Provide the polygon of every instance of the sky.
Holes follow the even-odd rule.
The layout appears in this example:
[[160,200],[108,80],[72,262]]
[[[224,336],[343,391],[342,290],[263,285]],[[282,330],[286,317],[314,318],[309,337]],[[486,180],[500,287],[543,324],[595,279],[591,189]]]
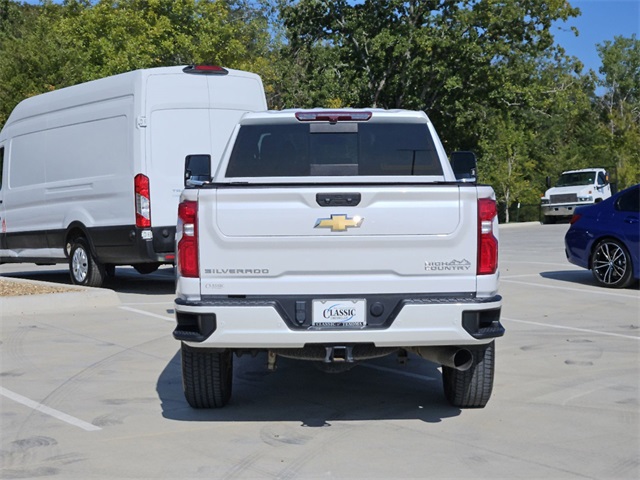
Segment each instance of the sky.
[[[584,73],[591,69],[597,73],[601,63],[596,48],[596,44],[600,44],[607,40],[613,41],[615,36],[631,37],[634,32],[640,40],[640,0],[570,0],[571,5],[580,9],[582,14],[578,17],[572,18],[564,24],[560,23],[555,26],[553,33],[557,43],[566,49],[567,54],[577,57],[584,65]],[[570,29],[574,25],[580,33],[577,38]]]
[[[640,39],[640,0],[569,0],[572,6],[580,8],[582,14],[576,18],[571,18],[567,23],[559,23],[554,26],[553,33],[557,43],[565,48],[568,54],[576,57],[581,60],[585,67],[584,73],[591,69],[597,73],[601,64],[595,45],[608,40],[613,41],[614,37],[618,35],[629,37],[634,33]],[[569,28],[574,25],[580,33],[577,38]],[[27,3],[37,4],[39,0],[27,0]]]

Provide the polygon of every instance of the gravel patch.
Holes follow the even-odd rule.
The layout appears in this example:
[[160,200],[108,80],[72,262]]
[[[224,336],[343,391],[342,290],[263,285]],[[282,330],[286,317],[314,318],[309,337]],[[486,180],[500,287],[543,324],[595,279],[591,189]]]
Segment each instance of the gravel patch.
[[55,286],[43,285],[32,283],[13,281],[6,278],[0,278],[0,297],[28,295],[35,295],[67,292],[78,291],[73,289],[62,286]]

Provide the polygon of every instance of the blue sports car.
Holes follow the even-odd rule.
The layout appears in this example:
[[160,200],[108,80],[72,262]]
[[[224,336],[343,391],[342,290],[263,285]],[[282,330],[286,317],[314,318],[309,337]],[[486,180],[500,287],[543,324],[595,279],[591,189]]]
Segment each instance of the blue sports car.
[[580,207],[575,210],[570,227],[565,236],[565,250],[569,262],[584,268],[590,269],[597,283],[605,287],[624,288],[640,278],[640,183],[620,192],[606,200],[590,206]]

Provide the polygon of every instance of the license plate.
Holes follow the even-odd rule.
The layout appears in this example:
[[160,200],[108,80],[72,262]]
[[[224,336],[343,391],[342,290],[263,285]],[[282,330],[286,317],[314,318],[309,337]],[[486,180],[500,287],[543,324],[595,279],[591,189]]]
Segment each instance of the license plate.
[[360,328],[366,326],[366,299],[339,299],[335,300],[329,299],[327,300],[313,300],[313,310],[312,325],[318,327],[345,328]]

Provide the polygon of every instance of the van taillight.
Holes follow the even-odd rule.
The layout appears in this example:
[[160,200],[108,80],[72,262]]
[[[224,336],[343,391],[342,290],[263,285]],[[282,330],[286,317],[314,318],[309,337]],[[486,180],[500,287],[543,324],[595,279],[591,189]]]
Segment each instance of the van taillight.
[[197,212],[198,204],[194,201],[184,201],[179,204],[178,210],[177,239],[178,237],[177,252],[177,263],[179,274],[184,277],[199,277],[197,223]]
[[151,225],[150,200],[150,196],[149,181],[148,177],[142,174],[137,174],[134,179],[135,202],[136,220],[136,226],[140,228],[149,228]]
[[493,274],[497,271],[498,261],[498,242],[494,235],[493,228],[493,221],[497,214],[497,206],[495,200],[488,198],[483,198],[478,200],[478,252],[477,265],[478,275],[484,275]]

